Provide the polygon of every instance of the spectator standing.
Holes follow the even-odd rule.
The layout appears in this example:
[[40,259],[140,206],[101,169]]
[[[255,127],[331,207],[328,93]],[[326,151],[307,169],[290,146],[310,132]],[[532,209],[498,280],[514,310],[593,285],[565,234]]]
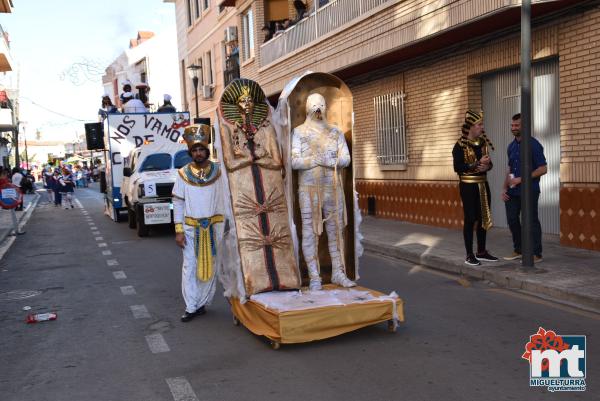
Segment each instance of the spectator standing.
[[[497,257],[491,255],[486,249],[486,238],[487,230],[492,227],[490,201],[490,191],[487,179],[487,172],[493,167],[487,148],[492,146],[484,134],[483,119],[483,112],[478,113],[469,109],[465,115],[465,121],[462,127],[462,134],[452,150],[454,171],[459,175],[459,189],[463,207],[464,216],[463,235],[466,254],[465,264],[476,266],[481,265],[481,261],[498,261]],[[473,254],[473,233],[475,229],[477,237],[477,254]]]
[[64,209],[74,208],[72,197],[72,195],[74,192],[74,188],[75,184],[73,175],[67,168],[63,168],[63,174],[59,180],[60,188],[60,192],[61,192]]
[[[23,231],[19,231],[18,222],[14,208],[10,209],[13,226],[12,230],[9,235],[19,235],[26,233]],[[0,166],[0,186],[9,183],[9,176],[11,171]]]
[[273,35],[273,33],[269,25],[264,25],[261,29],[264,35],[264,43],[265,43],[272,39]]
[[52,167],[50,164],[44,168],[42,178],[44,187],[46,190],[48,200],[48,204],[54,201],[54,190],[53,192],[54,185],[54,181],[52,169]]
[[[513,241],[513,253],[503,259],[508,260],[521,259],[521,205],[522,207],[520,154],[521,134],[521,116],[519,112],[512,117],[511,130],[514,139],[508,146],[507,152],[508,158],[508,168],[502,191],[501,197],[505,204],[507,220]],[[542,256],[541,225],[538,214],[538,205],[540,194],[540,177],[547,173],[547,164],[542,145],[535,138],[531,137],[532,164],[531,168],[532,210],[532,231],[534,262],[538,263],[543,260]]]
[[305,15],[307,8],[306,4],[301,0],[294,0],[293,4],[296,11],[296,17],[295,22],[297,22],[303,19]]
[[[23,191],[21,184],[24,177],[21,171],[18,167],[14,167],[12,171],[12,175],[11,182],[16,186],[18,186],[22,193]],[[21,203],[16,209],[15,207],[15,211],[22,211],[23,209],[23,204]]]
[[62,201],[61,185],[60,181],[62,180],[62,176],[60,174],[59,168],[55,168],[55,169],[52,176],[52,189],[54,193],[54,206],[57,207],[61,205]]

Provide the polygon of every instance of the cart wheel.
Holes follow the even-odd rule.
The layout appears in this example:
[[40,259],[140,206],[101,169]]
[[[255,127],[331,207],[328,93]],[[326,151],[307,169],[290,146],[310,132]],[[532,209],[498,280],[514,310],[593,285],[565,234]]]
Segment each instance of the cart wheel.
[[395,333],[396,331],[396,327],[393,320],[388,320],[387,323],[387,331],[390,333]]
[[279,349],[281,345],[280,342],[271,340],[270,343],[271,347],[273,350],[277,350]]
[[235,315],[234,315],[232,319],[234,327],[235,326],[239,326],[240,324],[240,322]]

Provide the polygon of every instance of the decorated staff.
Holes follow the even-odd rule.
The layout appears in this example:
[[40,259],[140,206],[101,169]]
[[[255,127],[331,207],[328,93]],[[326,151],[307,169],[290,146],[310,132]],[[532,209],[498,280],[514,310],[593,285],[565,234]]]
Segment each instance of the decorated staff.
[[210,160],[209,140],[210,136],[210,125],[194,124],[185,129],[183,137],[187,144],[192,161],[180,169],[173,188],[174,218],[177,244],[183,249],[182,292],[186,307],[181,321],[186,322],[205,313],[205,306],[210,304],[215,293],[216,279],[216,251],[222,238],[224,229],[222,185],[220,183],[221,170],[219,164]]
[[[486,249],[486,232],[492,225],[490,202],[490,191],[486,176],[488,171],[493,167],[489,154],[489,148],[494,149],[492,144],[484,133],[483,113],[467,110],[461,136],[452,150],[454,170],[459,176],[459,188],[463,206],[464,218],[463,234],[466,253],[465,265],[481,265],[481,261],[497,261],[498,259],[490,254]],[[473,232],[475,228],[477,236],[477,254],[473,254]]]

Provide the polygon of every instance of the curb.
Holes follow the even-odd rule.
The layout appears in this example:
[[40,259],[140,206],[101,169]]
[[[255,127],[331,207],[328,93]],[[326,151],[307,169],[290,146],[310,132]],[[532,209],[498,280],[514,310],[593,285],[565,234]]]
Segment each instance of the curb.
[[425,266],[437,270],[466,276],[481,280],[487,280],[503,288],[522,291],[558,302],[576,306],[596,312],[600,312],[600,298],[579,293],[575,290],[556,287],[531,279],[540,275],[524,273],[513,270],[503,270],[496,267],[474,267],[463,264],[458,264],[447,258],[435,255],[423,254],[407,249],[398,248],[365,239],[361,240],[365,251],[398,259]]

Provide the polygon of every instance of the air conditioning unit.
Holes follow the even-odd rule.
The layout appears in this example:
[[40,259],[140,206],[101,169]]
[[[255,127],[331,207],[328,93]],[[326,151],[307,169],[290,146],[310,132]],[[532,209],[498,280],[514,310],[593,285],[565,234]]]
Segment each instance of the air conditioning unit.
[[204,99],[212,99],[213,95],[213,87],[210,85],[202,85],[202,95]]
[[237,27],[235,26],[230,26],[225,29],[224,35],[226,44],[237,40]]

